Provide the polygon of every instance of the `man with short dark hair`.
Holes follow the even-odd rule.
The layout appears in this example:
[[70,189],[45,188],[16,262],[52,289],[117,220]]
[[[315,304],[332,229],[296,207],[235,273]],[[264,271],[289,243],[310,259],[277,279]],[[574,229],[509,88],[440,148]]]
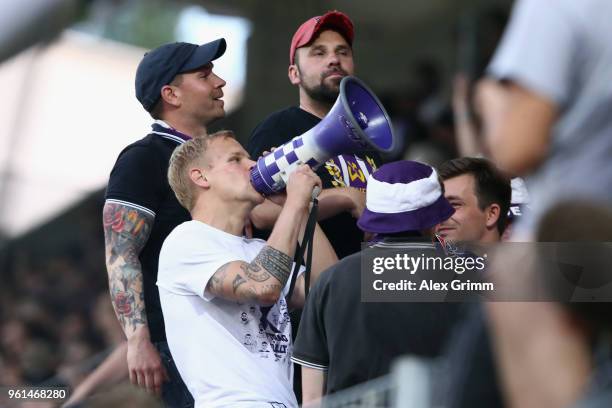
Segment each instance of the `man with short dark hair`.
[[499,172],[491,162],[482,158],[456,158],[448,161],[439,166],[439,174],[444,182],[445,196],[455,209],[455,213],[447,220],[439,224],[436,231],[444,240],[458,242],[476,242],[485,243],[498,242],[506,227],[511,195],[511,188],[509,179]]
[[135,84],[137,98],[144,108],[155,120],[150,134],[126,147],[120,154],[111,172],[103,211],[107,267],[110,293],[115,311],[127,338],[127,360],[131,382],[163,396],[165,403],[169,406],[183,407],[192,406],[193,401],[174,366],[167,344],[163,318],[156,284],[159,252],[165,238],[175,226],[190,219],[189,213],[179,204],[168,184],[167,173],[169,158],[175,147],[194,137],[206,134],[206,125],[224,116],[222,89],[226,82],[214,73],[212,61],[222,56],[226,48],[225,39],[219,39],[203,45],[184,43],[165,44],[145,54],[137,69]]

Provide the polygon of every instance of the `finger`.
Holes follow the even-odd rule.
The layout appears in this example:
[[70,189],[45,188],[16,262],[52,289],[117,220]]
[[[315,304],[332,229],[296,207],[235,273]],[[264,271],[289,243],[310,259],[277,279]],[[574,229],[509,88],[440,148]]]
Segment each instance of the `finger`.
[[155,371],[153,375],[153,390],[156,395],[161,396],[161,391],[164,380],[164,373],[163,366],[161,370],[159,370]]
[[155,391],[154,375],[155,371],[146,371],[144,375],[145,386],[147,390],[154,393]]
[[129,375],[130,383],[136,385],[138,385],[137,375],[135,370],[131,369],[129,371]]
[[137,381],[136,384],[140,387],[145,388],[145,379],[144,375],[141,370],[136,370],[135,374],[136,374]]

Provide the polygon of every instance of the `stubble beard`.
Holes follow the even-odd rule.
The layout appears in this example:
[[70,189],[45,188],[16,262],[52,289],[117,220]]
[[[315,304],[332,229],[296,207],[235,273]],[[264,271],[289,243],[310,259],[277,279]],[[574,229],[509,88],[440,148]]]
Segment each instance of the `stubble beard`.
[[304,87],[304,90],[309,97],[314,100],[321,103],[331,106],[334,104],[339,94],[339,86],[330,86],[321,81],[321,83],[313,87]]

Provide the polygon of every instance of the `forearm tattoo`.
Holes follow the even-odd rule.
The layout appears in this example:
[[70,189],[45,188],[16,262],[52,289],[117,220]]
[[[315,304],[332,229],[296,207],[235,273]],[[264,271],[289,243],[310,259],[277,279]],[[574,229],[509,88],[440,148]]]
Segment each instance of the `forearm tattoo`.
[[[271,293],[279,293],[287,281],[291,272],[292,259],[284,253],[266,245],[251,263],[240,262],[240,270],[244,272],[244,275],[239,272],[229,273],[230,262],[222,266],[216,271],[208,282],[206,290],[217,296],[227,297],[256,302],[264,298],[269,298]],[[233,295],[228,295],[230,284]]]
[[251,263],[249,264],[252,269],[252,265],[259,265],[266,272],[274,277],[283,285],[285,284],[291,272],[292,258],[286,254],[276,249],[269,246],[265,246]]
[[240,274],[237,274],[232,283],[232,288],[234,293],[236,293],[240,286],[241,285],[247,282]]
[[117,316],[126,334],[130,333],[140,325],[147,323],[145,309],[142,270],[140,262],[138,257],[149,237],[154,217],[148,214],[130,207],[113,203],[106,203],[103,212],[103,223],[105,239],[106,262],[109,279],[109,286],[111,298]]

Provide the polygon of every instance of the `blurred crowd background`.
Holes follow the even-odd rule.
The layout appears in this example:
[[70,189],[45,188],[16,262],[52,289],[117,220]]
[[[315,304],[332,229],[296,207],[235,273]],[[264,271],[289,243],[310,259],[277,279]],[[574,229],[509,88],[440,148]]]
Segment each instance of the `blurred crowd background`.
[[[0,102],[0,117],[6,125],[1,140],[0,203],[0,385],[59,384],[73,387],[124,338],[108,297],[101,219],[105,181],[120,148],[146,134],[150,120],[134,98],[133,79],[136,66],[145,50],[176,39],[202,43],[223,35],[237,55],[223,57],[230,62],[215,69],[228,83],[226,95],[227,118],[212,127],[234,129],[243,143],[261,118],[298,100],[286,74],[290,38],[297,25],[309,17],[336,8],[350,15],[356,27],[355,52],[357,75],[375,91],[388,111],[404,144],[404,157],[436,165],[458,155],[453,104],[470,100],[470,84],[481,75],[504,28],[511,1],[428,0],[330,1],[175,1],[153,0],[23,1],[0,6],[3,16],[26,25],[5,31],[1,41],[0,79],[10,78],[11,96]],[[39,14],[48,7],[58,11]]]

